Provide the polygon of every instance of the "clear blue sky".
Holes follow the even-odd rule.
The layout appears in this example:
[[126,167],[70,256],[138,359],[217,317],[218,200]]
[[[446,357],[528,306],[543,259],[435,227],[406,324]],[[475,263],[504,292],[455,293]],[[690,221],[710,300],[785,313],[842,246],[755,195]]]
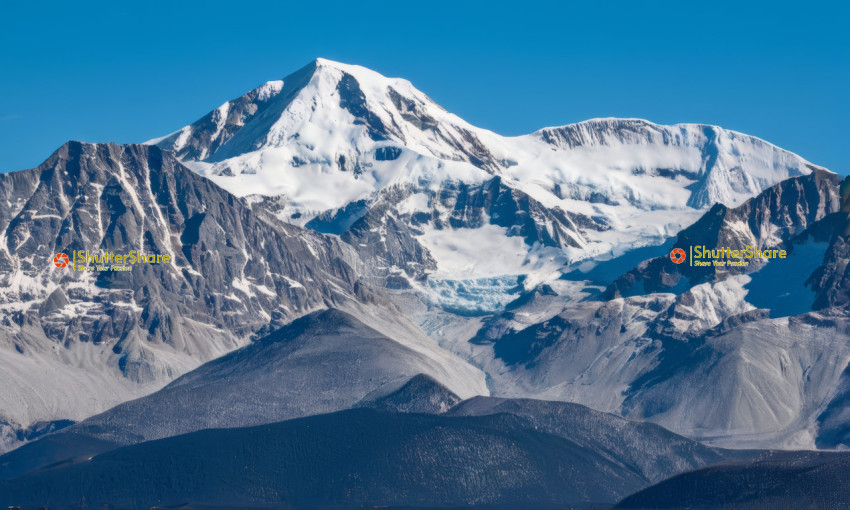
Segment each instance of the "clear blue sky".
[[850,75],[850,10],[845,2],[648,2],[476,2],[456,0],[449,2],[297,2],[132,2],[3,2],[0,11],[0,171],[35,167],[66,140],[140,142],[172,131],[267,80],[281,78],[319,56],[370,67],[386,75],[405,77],[448,109],[476,125],[511,135],[603,116],[639,117],[662,123],[693,122],[709,123],[759,136],[840,173],[850,173],[848,130]]

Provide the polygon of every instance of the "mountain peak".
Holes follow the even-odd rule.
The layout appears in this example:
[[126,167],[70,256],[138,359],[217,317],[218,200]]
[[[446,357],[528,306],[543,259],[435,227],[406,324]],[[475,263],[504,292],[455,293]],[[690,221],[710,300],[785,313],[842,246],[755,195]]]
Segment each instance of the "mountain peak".
[[367,67],[354,64],[349,64],[320,57],[316,57],[307,67],[313,66],[317,69],[333,69],[348,73],[353,75],[358,74],[366,74],[374,79],[376,78],[386,80],[394,80],[397,78],[389,78]]
[[[442,168],[444,160],[468,163],[484,172],[465,170],[479,178],[495,171],[497,164],[472,126],[444,110],[405,80],[385,77],[367,68],[319,58],[281,80],[272,81],[222,105],[194,123],[165,137],[148,142],[174,152],[181,161],[193,163],[192,168],[209,177],[239,176],[244,185],[240,190],[232,189],[239,195],[292,196],[292,188],[305,189],[303,178],[333,175],[338,181],[330,186],[338,193],[329,194],[324,186],[320,193],[310,193],[312,203],[299,205],[299,211],[317,213],[341,204],[337,201],[361,198],[371,179],[387,183],[400,177],[387,172],[365,172],[373,162],[364,161],[364,156],[379,161],[397,161],[406,147],[410,152],[409,158],[427,157],[431,167]],[[275,174],[294,172],[293,179],[279,179],[280,175],[264,178],[258,164]]]
[[316,67],[328,67],[337,68],[348,67],[349,65],[347,64],[320,57],[319,56],[310,63]]

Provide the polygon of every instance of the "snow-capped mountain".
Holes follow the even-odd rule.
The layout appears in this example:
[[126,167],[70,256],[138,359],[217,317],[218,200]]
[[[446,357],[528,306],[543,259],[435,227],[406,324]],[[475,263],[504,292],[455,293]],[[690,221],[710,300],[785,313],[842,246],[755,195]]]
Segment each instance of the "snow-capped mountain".
[[[657,250],[659,256],[641,262],[611,283],[606,291],[579,302],[538,290],[509,310],[486,319],[472,337],[470,346],[452,348],[485,365],[495,395],[527,395],[578,402],[634,419],[651,421],[688,437],[732,447],[846,447],[850,441],[847,431],[850,342],[848,315],[848,222],[847,180],[819,171],[781,182],[734,209],[718,204],[693,225],[682,231],[670,246],[740,247],[748,245],[786,249],[788,258],[752,263],[745,268],[693,267],[671,263],[668,246]],[[440,332],[442,325],[434,326],[446,345],[457,329]],[[582,284],[563,281],[561,285]]]
[[[278,221],[182,166],[171,154],[153,146],[69,143],[36,169],[0,175],[0,198],[7,206],[0,211],[0,385],[1,451],[59,420],[77,421],[127,400],[154,391],[184,373],[312,311],[334,306],[368,319],[370,326],[448,368],[455,362],[403,316],[385,297],[362,282],[355,267],[362,264],[353,249],[336,239]],[[81,271],[53,265],[54,254],[65,253],[71,257],[80,250],[126,254],[133,250],[170,257],[170,263],[132,265],[132,271]]]
[[[272,81],[216,109],[198,121],[151,143],[175,152],[183,162],[235,194],[260,201],[286,221],[341,235],[364,256],[373,275],[389,286],[419,285],[437,299],[455,285],[447,281],[526,275],[525,287],[554,276],[563,264],[618,253],[635,246],[658,244],[700,217],[701,210],[719,202],[732,207],[787,177],[806,174],[816,167],[797,156],[758,139],[712,126],[689,124],[662,126],[638,119],[599,119],[507,138],[472,125],[445,110],[405,80],[388,78],[364,68],[319,59],[282,80]],[[516,278],[502,283],[509,288],[517,286]]]
[[[844,298],[807,280],[823,258],[829,242],[798,242],[789,260],[742,270],[675,266],[667,256],[671,246],[749,244],[762,248],[787,243],[841,209],[836,175],[757,138],[711,126],[692,124],[662,126],[638,119],[598,119],[509,138],[476,127],[447,112],[404,80],[386,78],[366,69],[319,59],[280,82],[271,82],[223,106],[197,122],[153,143],[176,152],[191,168],[286,220],[339,236],[364,259],[363,277],[394,290],[409,312],[442,345],[485,369],[495,394],[562,399],[659,423],[677,432],[732,445],[812,445],[818,435],[810,405],[836,387],[845,363],[845,346],[827,341],[844,330],[840,314],[811,327],[812,317],[788,319],[826,306],[814,306],[816,293],[833,303]],[[723,394],[724,406],[698,399],[709,394],[694,387],[695,402],[663,392],[717,377],[716,392],[735,391],[734,377],[724,370],[687,380],[658,375],[666,358],[711,352],[723,359],[736,360],[756,344],[761,351],[793,360],[801,368],[776,374],[768,368],[751,396]],[[404,300],[409,288],[446,312],[497,316],[470,321]],[[815,278],[827,287],[841,280],[841,264],[833,263]],[[614,272],[603,294],[581,281],[606,271]],[[814,359],[828,352],[832,360],[812,383]],[[762,339],[744,346],[731,339],[741,335]],[[805,346],[792,341],[800,333],[813,336]],[[742,399],[756,399],[758,410],[747,411]],[[778,392],[800,392],[792,404]],[[774,281],[785,281],[793,291],[778,291]],[[699,374],[704,366],[696,361],[687,369]],[[725,367],[734,372],[741,363],[730,361]],[[687,411],[705,403],[703,414]]]

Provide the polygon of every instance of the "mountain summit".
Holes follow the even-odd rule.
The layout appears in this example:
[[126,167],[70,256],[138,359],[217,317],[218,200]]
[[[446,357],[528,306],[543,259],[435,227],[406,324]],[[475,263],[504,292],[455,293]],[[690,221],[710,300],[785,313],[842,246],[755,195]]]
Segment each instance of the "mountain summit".
[[[481,178],[497,169],[499,165],[477,138],[476,128],[444,110],[405,80],[386,78],[366,68],[317,59],[282,80],[270,81],[240,97],[225,103],[196,122],[163,138],[148,142],[173,151],[184,161],[203,161],[213,165],[205,173],[216,176],[241,176],[231,180],[234,192],[269,196],[282,194],[299,205],[291,207],[310,212],[320,212],[346,203],[390,184],[398,178],[411,179],[399,171],[377,172],[371,169],[374,161],[392,161],[400,159],[399,149],[408,149],[413,157],[421,155],[441,160],[464,162],[485,171]],[[479,173],[467,168],[465,179],[471,179]],[[373,161],[365,161],[368,154]]]

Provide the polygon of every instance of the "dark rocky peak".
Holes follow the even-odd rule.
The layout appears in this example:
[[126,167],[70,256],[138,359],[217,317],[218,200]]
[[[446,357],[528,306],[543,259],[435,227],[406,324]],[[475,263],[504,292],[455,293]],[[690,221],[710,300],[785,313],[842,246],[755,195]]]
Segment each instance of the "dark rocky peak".
[[[672,249],[680,248],[688,255],[693,247],[703,247],[709,251],[721,248],[742,249],[751,246],[760,249],[792,249],[791,241],[841,209],[842,205],[839,189],[840,179],[836,174],[815,168],[810,174],[785,180],[761,193],[738,207],[731,208],[717,203],[696,222],[679,233]],[[684,291],[696,284],[723,279],[730,275],[754,272],[762,268],[765,262],[755,258],[749,260],[749,266],[738,267],[692,266],[687,259],[683,264],[675,264],[666,253],[660,256],[643,262],[611,283],[602,295],[603,299],[653,292]]]
[[[370,300],[376,296],[363,285],[347,261],[354,260],[351,249],[332,238],[280,222],[184,167],[171,153],[154,146],[68,142],[36,169],[0,175],[0,196],[12,205],[0,214],[0,231],[4,232],[0,254],[0,281],[6,286],[0,294],[0,306],[23,302],[33,305],[16,312],[21,316],[0,332],[25,350],[38,348],[46,340],[63,343],[90,342],[112,344],[124,375],[141,380],[158,379],[155,356],[145,352],[138,341],[158,341],[205,359],[215,351],[234,347],[237,339],[280,326],[309,311],[354,299]],[[170,257],[169,263],[135,264],[130,271],[79,271],[55,268],[51,261],[55,253],[73,254],[79,250],[120,253],[139,252]],[[211,348],[196,328],[214,328],[222,338]],[[34,337],[23,332],[44,331],[45,338]],[[34,283],[24,286],[17,283],[23,279]]]

